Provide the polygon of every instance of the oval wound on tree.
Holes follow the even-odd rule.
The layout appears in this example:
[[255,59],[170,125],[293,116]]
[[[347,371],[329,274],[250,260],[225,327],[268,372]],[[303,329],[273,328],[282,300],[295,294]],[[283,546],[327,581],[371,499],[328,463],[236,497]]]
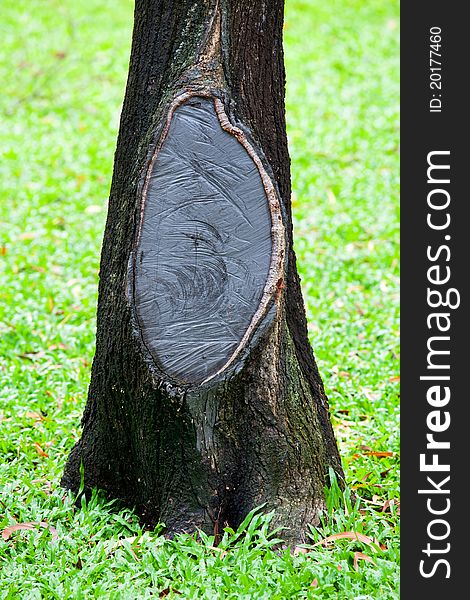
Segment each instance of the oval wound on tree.
[[193,97],[175,108],[150,164],[143,192],[142,216],[134,261],[134,299],[136,315],[143,342],[156,364],[171,378],[181,383],[198,384],[224,369],[243,347],[272,296],[270,281],[275,276],[276,228],[266,184],[267,176],[258,158],[250,155],[251,146],[240,141],[241,132],[231,127],[224,114],[220,119],[213,99]]

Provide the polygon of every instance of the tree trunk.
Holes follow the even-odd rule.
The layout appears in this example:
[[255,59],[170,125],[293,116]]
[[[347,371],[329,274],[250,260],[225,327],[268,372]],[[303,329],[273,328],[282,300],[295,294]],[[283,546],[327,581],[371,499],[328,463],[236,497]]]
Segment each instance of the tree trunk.
[[86,490],[98,487],[136,508],[149,526],[162,520],[171,534],[199,527],[207,531],[220,530],[226,522],[235,528],[252,508],[265,503],[266,509],[276,509],[276,523],[290,528],[286,535],[291,541],[303,541],[308,523],[316,523],[330,466],[343,481],[343,473],[329,417],[328,404],[308,340],[305,315],[292,244],[289,160],[285,128],[283,52],[282,48],[283,0],[137,0],[128,82],[121,119],[101,262],[96,350],[81,439],[71,451],[62,481],[63,486],[78,491],[82,462]]

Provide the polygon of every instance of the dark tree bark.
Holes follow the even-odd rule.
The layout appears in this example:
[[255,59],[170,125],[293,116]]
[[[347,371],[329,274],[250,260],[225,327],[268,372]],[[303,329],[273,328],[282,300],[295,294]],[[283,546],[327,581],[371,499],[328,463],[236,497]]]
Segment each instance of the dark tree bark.
[[130,66],[117,147],[101,261],[96,348],[88,400],[82,421],[83,433],[68,459],[61,484],[77,491],[83,462],[86,490],[96,486],[137,509],[147,524],[163,521],[169,532],[222,529],[224,522],[236,527],[251,509],[264,503],[267,509],[276,509],[276,523],[289,527],[288,539],[302,542],[308,523],[316,523],[330,466],[343,481],[343,473],[329,417],[328,403],[308,340],[305,315],[292,244],[290,168],[285,128],[283,51],[282,46],[283,0],[137,0]]

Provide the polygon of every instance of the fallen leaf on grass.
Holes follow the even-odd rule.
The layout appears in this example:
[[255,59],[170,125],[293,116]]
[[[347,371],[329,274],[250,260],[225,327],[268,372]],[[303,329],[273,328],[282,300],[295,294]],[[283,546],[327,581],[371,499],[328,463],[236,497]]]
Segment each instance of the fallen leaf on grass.
[[310,585],[310,587],[318,587],[319,583],[317,578],[314,578],[314,579]]
[[364,395],[369,401],[373,401],[378,400],[381,396],[381,394],[372,390],[368,388],[361,388],[361,390]]
[[131,545],[128,549],[136,561],[136,562],[140,563],[141,562],[136,553],[132,547]]
[[358,312],[361,316],[364,316],[365,314],[364,310],[362,308],[358,303],[354,303],[355,306]]
[[44,357],[46,354],[45,352],[41,350],[42,351],[33,352],[21,353],[17,354],[18,357],[26,360],[35,361],[36,359]]
[[394,457],[396,453],[389,451],[373,451],[370,447],[366,446],[360,446],[360,453],[357,452],[352,455],[352,459],[357,459],[363,456],[369,456],[379,458]]
[[381,509],[381,512],[392,512],[391,507],[393,506],[395,507],[395,511],[399,516],[400,514],[400,502],[395,499],[391,498],[393,499],[387,499],[384,503]]
[[294,553],[293,551],[294,556],[298,556],[300,554],[306,554],[308,551],[308,549],[304,547],[298,546],[297,545],[294,549]]
[[371,557],[361,552],[355,552],[354,554],[354,558],[353,565],[355,570],[358,571],[359,569],[358,564],[359,560],[364,560],[373,564],[375,564]]
[[37,485],[42,484],[42,490],[46,495],[50,495],[51,493],[52,488],[52,484],[50,481],[40,478],[42,479],[35,479],[31,481],[32,484],[36,484]]
[[390,509],[391,504],[393,504],[393,499],[387,499],[384,503],[381,509],[381,512],[385,512]]
[[364,454],[368,456],[373,456],[379,458],[392,457],[394,456],[394,452],[384,451],[365,451]]
[[66,350],[70,349],[70,347],[62,343],[57,343],[59,344],[54,344],[48,347],[48,350],[52,351],[57,349]]
[[116,543],[116,547],[120,546],[124,546],[126,543],[131,544],[132,544],[140,537],[138,536],[130,536],[132,537],[123,538],[119,539]]
[[29,411],[24,415],[28,418],[34,419],[36,421],[44,421],[45,419],[44,415],[41,414],[36,412]]
[[227,551],[224,550],[215,546],[210,546],[210,550],[211,549],[215,551],[219,552],[221,560],[222,559],[228,554]]
[[102,206],[96,205],[90,205],[85,208],[86,215],[87,214],[96,214],[102,211]]
[[35,232],[26,232],[19,234],[17,237],[18,240],[30,240],[34,239],[39,236],[39,233]]
[[329,188],[326,189],[326,190],[328,202],[333,205],[337,203],[337,200],[335,195],[333,191]]
[[331,371],[336,375],[342,378],[348,378],[350,377],[350,373],[346,371],[339,370],[339,369],[338,365],[336,365],[332,367]]
[[[355,490],[363,488],[367,489],[372,488],[379,488],[381,489],[385,487],[384,485],[372,482],[373,483],[364,482],[362,483],[353,485],[350,489]],[[353,456],[353,458],[359,458],[359,455],[355,455],[357,456]]]
[[374,538],[374,542],[382,551],[386,551],[388,549],[386,545],[382,543],[379,542],[377,538]]
[[80,173],[75,176],[76,187],[77,186],[79,189],[87,179],[87,175],[83,173]]
[[333,534],[321,540],[313,545],[313,547],[320,545],[326,545],[331,542],[334,542],[340,539],[347,539],[356,540],[361,542],[375,549],[378,544],[373,540],[369,537],[363,534],[356,532],[350,531]]
[[47,458],[49,456],[42,448],[39,443],[35,442],[34,441],[34,446],[39,456]]
[[110,554],[117,550],[120,547],[127,549],[132,555],[136,561],[140,563],[140,560],[134,550],[132,546],[137,540],[137,545],[140,545],[143,536],[130,536],[132,537],[122,538],[108,545],[108,553]]
[[181,592],[172,588],[166,587],[168,588],[166,588],[160,592],[159,597],[162,598],[166,597],[167,596],[172,592],[175,594],[181,595]]
[[131,537],[121,538],[117,540],[112,539],[107,541],[107,552],[110,554],[117,550],[118,548],[123,547],[128,548],[128,544],[130,546],[140,547],[147,538],[148,537],[144,531],[144,535],[129,536]]
[[2,538],[6,541],[8,541],[11,535],[15,532],[21,530],[31,530],[35,529],[39,526],[49,529],[52,537],[52,541],[56,541],[58,538],[58,532],[53,526],[46,522],[25,522],[23,523],[18,523],[14,525],[10,526],[6,528],[2,531]]

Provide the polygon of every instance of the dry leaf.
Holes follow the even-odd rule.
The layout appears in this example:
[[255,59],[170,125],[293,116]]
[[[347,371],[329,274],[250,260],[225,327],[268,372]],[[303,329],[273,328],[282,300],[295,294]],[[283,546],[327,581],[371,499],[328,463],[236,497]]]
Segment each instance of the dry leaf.
[[361,316],[364,316],[365,314],[364,310],[361,307],[358,303],[355,303],[355,306],[358,312]]
[[382,507],[381,512],[385,512],[390,509],[391,504],[393,504],[393,499],[387,499],[384,503]]
[[[363,482],[365,483],[358,484],[351,486],[351,489],[354,490],[362,488],[376,488],[383,489],[385,486],[381,484]],[[360,455],[356,455],[357,458]]]
[[0,411],[0,423],[3,422],[10,422],[14,419],[11,417],[5,417],[3,411]]
[[310,585],[310,587],[318,587],[319,583],[317,578],[314,578],[314,579]]
[[18,241],[19,240],[29,240],[34,239],[40,235],[36,232],[25,232],[17,236]]
[[387,546],[386,545],[379,542],[377,538],[374,538],[374,542],[382,551],[386,551],[387,550]]
[[35,442],[34,441],[34,446],[39,456],[44,457],[48,457],[48,455],[42,448],[39,443]]
[[303,547],[297,546],[294,549],[294,553],[293,551],[294,556],[298,556],[300,554],[306,554],[308,551],[308,549]]
[[393,457],[395,453],[386,451],[387,452],[377,451],[365,451],[364,454],[368,456],[373,456],[378,458]]
[[140,563],[140,560],[134,550],[132,546],[137,540],[137,545],[140,545],[142,536],[130,536],[132,537],[123,538],[116,540],[113,545],[113,540],[111,540],[107,548],[108,553],[110,554],[116,551],[120,547],[124,548],[130,552],[136,561]]
[[128,549],[136,561],[136,562],[140,563],[140,560],[132,547],[129,547]]
[[52,351],[57,349],[66,350],[70,348],[70,347],[62,343],[57,343],[59,344],[54,344],[48,347],[48,350]]
[[400,382],[400,376],[393,376],[389,378],[389,382]]
[[329,188],[328,187],[326,191],[327,193],[327,197],[329,204],[333,205],[337,203],[336,197],[333,191]]
[[340,539],[347,539],[356,540],[370,546],[374,549],[377,547],[373,540],[369,537],[363,534],[357,532],[349,531],[347,532],[342,532],[333,534],[314,544],[314,546],[322,545],[326,545],[331,542],[334,542]]
[[41,358],[45,356],[45,352],[42,350],[40,351],[35,352],[31,351],[31,352],[17,354],[18,357],[24,359],[29,360],[34,362],[36,359]]
[[[128,543],[131,547],[134,543],[135,545],[140,546],[145,536],[140,536],[136,535],[138,536],[133,536],[125,538],[121,538],[117,540],[109,540],[109,543],[107,549],[108,552],[111,553],[115,551],[120,547],[127,547]],[[136,559],[140,562],[136,555],[134,553],[132,547],[130,549]]]
[[114,549],[120,546],[124,546],[127,543],[132,545],[139,537],[140,536],[132,536],[130,537],[118,539],[115,546]]
[[29,411],[24,415],[28,418],[34,419],[36,421],[42,421],[45,419],[44,415],[41,414],[36,412]]
[[159,597],[162,598],[166,597],[170,592],[173,592],[175,594],[181,595],[181,592],[172,588],[166,587],[168,588],[166,588],[160,592]]
[[35,529],[39,526],[49,529],[52,537],[52,541],[56,541],[58,538],[58,532],[53,526],[46,522],[26,522],[22,523],[18,523],[14,525],[10,526],[6,528],[2,531],[2,538],[6,541],[8,541],[12,533],[21,530],[31,530]]
[[50,495],[52,490],[52,483],[49,481],[45,479],[35,479],[30,483],[37,484],[42,484],[42,490],[46,495]]
[[359,560],[364,560],[373,564],[375,564],[371,557],[361,552],[355,552],[354,555],[354,560],[353,564],[356,571],[358,571],[358,564]]
[[361,390],[364,395],[369,401],[373,401],[378,400],[381,396],[381,394],[377,392],[373,392],[371,389],[367,388],[361,388]]
[[220,558],[223,559],[228,554],[227,551],[221,549],[221,548],[214,546],[212,546],[209,548],[220,553]]
[[77,174],[75,177],[76,186],[79,188],[81,187],[83,183],[87,180],[87,175],[83,173],[79,173],[81,174]]
[[98,205],[90,205],[85,208],[86,215],[87,214],[96,214],[102,211],[102,207]]

